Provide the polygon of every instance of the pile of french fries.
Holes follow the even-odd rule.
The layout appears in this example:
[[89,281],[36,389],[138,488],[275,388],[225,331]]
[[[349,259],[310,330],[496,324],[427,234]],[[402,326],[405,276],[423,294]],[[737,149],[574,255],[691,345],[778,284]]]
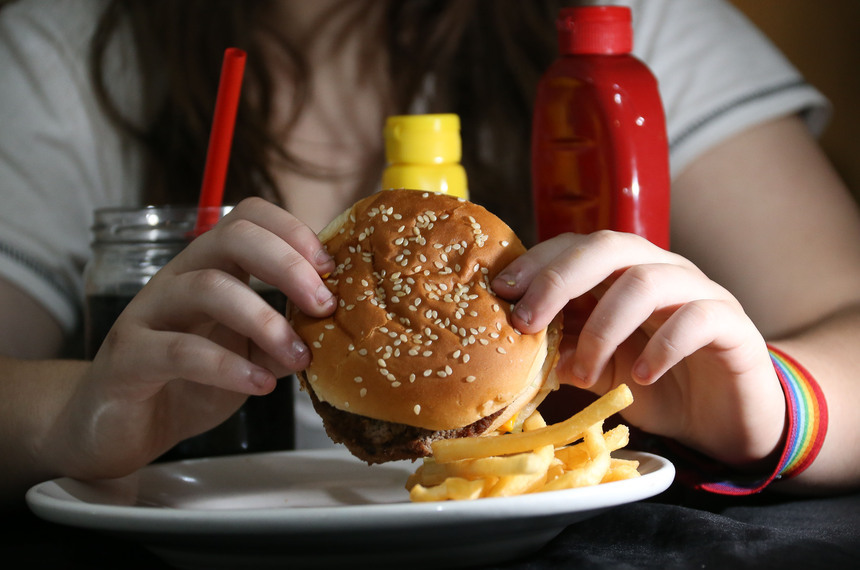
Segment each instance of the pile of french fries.
[[525,421],[521,432],[495,436],[463,438],[437,441],[432,444],[433,456],[426,459],[409,478],[406,485],[412,502],[456,500],[471,500],[490,497],[503,497],[588,486],[638,477],[638,462],[611,457],[610,453],[627,445],[629,430],[622,424],[604,433],[603,424],[607,418],[630,405],[634,399],[628,387],[622,384],[570,418],[549,426],[536,411]]

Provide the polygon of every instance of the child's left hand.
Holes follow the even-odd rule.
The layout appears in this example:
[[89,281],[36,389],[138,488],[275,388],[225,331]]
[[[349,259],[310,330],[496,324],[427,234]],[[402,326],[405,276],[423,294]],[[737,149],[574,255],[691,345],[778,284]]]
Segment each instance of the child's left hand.
[[750,466],[774,453],[782,442],[785,420],[785,400],[763,338],[738,301],[725,289],[713,281],[687,259],[664,250],[635,235],[606,231],[588,235],[565,234],[537,245],[514,262],[492,282],[499,296],[517,301],[513,324],[526,333],[544,328],[571,299],[592,295],[598,300],[581,329],[566,328],[558,369],[561,381],[602,394],[621,383],[629,383],[636,402],[623,414],[626,421],[648,432],[672,438],[726,463]]

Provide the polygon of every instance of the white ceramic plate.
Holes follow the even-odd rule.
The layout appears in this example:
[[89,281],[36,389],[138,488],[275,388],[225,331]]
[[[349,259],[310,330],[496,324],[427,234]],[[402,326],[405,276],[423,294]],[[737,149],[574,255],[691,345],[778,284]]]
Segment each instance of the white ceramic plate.
[[595,515],[611,507],[648,498],[665,490],[675,477],[672,463],[655,455],[629,451],[616,455],[640,461],[641,478],[584,488],[506,498],[437,503],[410,503],[403,485],[416,466],[408,461],[370,467],[338,449],[314,451],[282,452],[153,464],[126,478],[100,482],[84,482],[63,478],[35,485],[27,494],[28,505],[37,515],[52,522],[122,535],[140,542],[171,564],[182,568],[341,567],[450,567],[497,562],[536,551],[569,525]]

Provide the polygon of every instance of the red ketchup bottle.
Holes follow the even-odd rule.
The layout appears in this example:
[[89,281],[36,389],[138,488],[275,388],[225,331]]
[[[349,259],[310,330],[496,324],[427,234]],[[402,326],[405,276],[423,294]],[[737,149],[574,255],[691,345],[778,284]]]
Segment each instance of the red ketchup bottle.
[[641,235],[662,248],[669,248],[670,183],[665,118],[656,80],[645,64],[631,55],[632,41],[631,10],[620,6],[587,6],[561,9],[557,20],[559,56],[544,74],[538,86],[533,119],[532,146],[532,188],[539,240],[544,240],[565,232],[589,233],[603,228]]

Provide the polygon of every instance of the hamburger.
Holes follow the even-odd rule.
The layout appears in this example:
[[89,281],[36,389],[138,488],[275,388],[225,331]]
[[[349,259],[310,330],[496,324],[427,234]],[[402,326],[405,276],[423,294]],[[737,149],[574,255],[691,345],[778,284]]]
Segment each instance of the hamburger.
[[294,328],[313,353],[310,365],[298,374],[302,389],[309,394],[331,440],[345,445],[353,455],[371,464],[431,456],[431,443],[437,439],[496,434],[502,426],[515,430],[557,384],[552,374],[561,335],[559,319],[538,334],[522,334],[511,325],[511,304],[495,295],[490,284],[498,273],[526,250],[520,240],[504,222],[478,204],[443,194],[411,190],[386,190],[362,199],[330,223],[318,236],[334,259],[337,268],[323,279],[339,302],[331,317],[314,319],[291,307],[290,315]]

